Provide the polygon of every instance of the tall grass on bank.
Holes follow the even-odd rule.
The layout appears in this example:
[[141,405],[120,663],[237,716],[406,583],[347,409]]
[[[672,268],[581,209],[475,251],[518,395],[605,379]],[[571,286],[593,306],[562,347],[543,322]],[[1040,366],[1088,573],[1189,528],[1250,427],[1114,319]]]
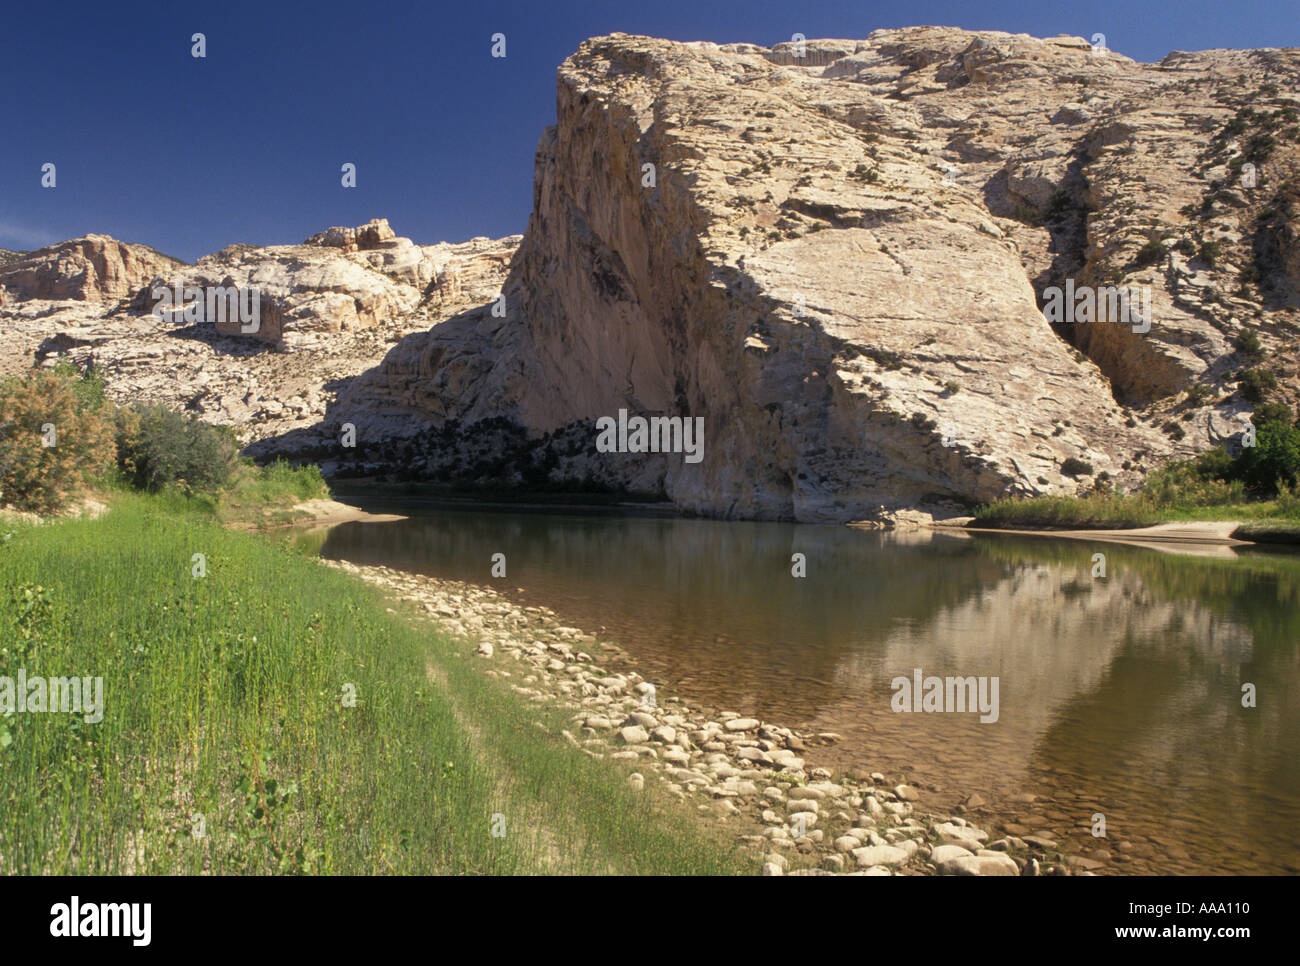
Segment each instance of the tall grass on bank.
[[291,522],[295,519],[294,505],[316,499],[328,499],[331,493],[317,465],[293,466],[280,459],[272,463],[258,467],[247,463],[237,467],[226,487],[217,493],[205,495],[219,520],[227,524],[236,524],[255,528]]
[[1161,522],[1202,520],[1285,521],[1300,523],[1300,497],[1295,489],[1280,481],[1274,499],[1253,500],[1242,482],[1201,478],[1191,464],[1174,464],[1152,474],[1140,492],[1101,491],[1075,497],[1057,496],[1000,500],[981,507],[975,513],[975,526],[995,528],[1122,529],[1150,526]]
[[975,515],[978,526],[1009,528],[1134,528],[1167,521],[1200,520],[1286,521],[1286,525],[1255,523],[1249,533],[1254,540],[1264,536],[1291,543],[1300,520],[1300,418],[1290,406],[1277,401],[1259,404],[1251,415],[1253,422],[1233,454],[1225,445],[1201,453],[1192,459],[1173,462],[1151,473],[1137,493],[1115,491],[1105,473],[1097,477],[1094,492],[1075,497],[1049,496],[1020,500],[1000,500],[979,509]]
[[[730,846],[702,830],[675,802],[629,789],[612,763],[592,760],[556,738],[564,714],[525,701],[472,666],[467,644],[444,639],[355,579],[259,536],[229,531],[179,496],[120,494],[106,517],[21,527],[0,543],[0,676],[101,676],[104,683],[104,720],[93,724],[72,713],[12,713],[0,720],[0,873],[236,873],[494,873],[573,872],[712,873],[747,869]],[[494,814],[505,836],[491,835]]]

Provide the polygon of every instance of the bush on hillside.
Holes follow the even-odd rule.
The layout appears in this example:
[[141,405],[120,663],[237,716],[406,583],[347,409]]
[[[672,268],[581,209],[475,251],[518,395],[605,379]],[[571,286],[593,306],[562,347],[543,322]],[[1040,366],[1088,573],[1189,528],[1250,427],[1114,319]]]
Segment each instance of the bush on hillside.
[[1202,507],[1234,504],[1245,499],[1245,488],[1240,482],[1230,479],[1225,475],[1232,461],[1225,450],[1219,449],[1200,454],[1195,461],[1180,461],[1169,464],[1151,473],[1142,487],[1141,496],[1156,507],[1180,506],[1189,507]]
[[1257,403],[1263,400],[1266,393],[1277,388],[1277,381],[1275,375],[1268,370],[1256,369],[1247,369],[1238,374],[1238,387],[1241,394],[1248,401]]
[[137,404],[117,411],[117,460],[122,473],[134,487],[154,492],[172,484],[189,491],[218,489],[229,480],[237,465],[237,444],[230,430],[205,423],[191,415],[170,410],[160,404]]
[[47,513],[63,508],[86,484],[110,467],[113,453],[113,430],[99,380],[83,378],[69,366],[51,370],[36,370],[22,376],[0,380],[0,502],[28,511]]
[[1233,341],[1234,348],[1245,357],[1256,358],[1262,354],[1262,344],[1258,335],[1254,330],[1244,329],[1237,334]]
[[[1153,474],[1144,489],[1165,498],[1168,502],[1195,505],[1209,505],[1196,498],[1198,493],[1210,495],[1213,486],[1227,486],[1249,491],[1256,496],[1270,497],[1290,493],[1300,479],[1300,427],[1291,408],[1287,404],[1272,402],[1256,406],[1251,418],[1256,433],[1255,446],[1244,446],[1234,458],[1223,446],[1202,453],[1192,462],[1175,463]],[[1221,502],[1236,502],[1235,498]]]
[[1293,424],[1289,408],[1279,403],[1257,408],[1254,415],[1256,426],[1256,446],[1244,447],[1229,469],[1228,478],[1240,481],[1253,492],[1265,496],[1273,496],[1296,487],[1300,480],[1300,429]]

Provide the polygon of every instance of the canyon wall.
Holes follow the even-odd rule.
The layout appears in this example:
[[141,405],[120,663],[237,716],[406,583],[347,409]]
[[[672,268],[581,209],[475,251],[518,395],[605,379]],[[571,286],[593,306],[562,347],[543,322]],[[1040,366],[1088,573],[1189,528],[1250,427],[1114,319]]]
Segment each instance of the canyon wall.
[[[673,42],[621,35],[589,40],[559,70],[557,121],[537,146],[533,214],[506,286],[504,318],[483,307],[402,341],[380,367],[354,381],[330,415],[377,439],[440,435],[440,454],[423,468],[436,478],[482,420],[507,420],[549,448],[550,475],[656,490],[689,510],[720,516],[840,520],[885,516],[908,507],[950,508],[1009,495],[1072,491],[1101,477],[1131,485],[1154,464],[1230,436],[1247,406],[1219,381],[1240,364],[1231,339],[1249,325],[1276,358],[1294,350],[1296,274],[1285,259],[1252,289],[1233,278],[1254,259],[1248,230],[1280,185],[1295,184],[1298,139],[1289,120],[1251,190],[1226,183],[1252,132],[1228,128],[1244,103],[1286,111],[1295,98],[1300,59],[1295,51],[1206,52],[1146,66],[1074,39],[916,28],[873,33],[867,41],[809,41],[805,49]],[[596,453],[594,421],[622,410],[644,415],[704,417],[704,460]],[[1101,318],[1052,328],[1040,310],[1046,289],[1071,284],[1146,288],[1150,319]],[[1222,252],[1216,261],[1200,256],[1209,240]],[[1181,396],[1198,382],[1207,386],[1187,405]],[[1293,234],[1282,233],[1279,250],[1294,251]],[[402,460],[423,462],[418,442]]]
[[[1082,40],[920,27],[771,47],[674,42],[620,34],[588,40],[558,70],[556,118],[536,146],[533,210],[523,237],[422,246],[395,235],[385,220],[325,230],[296,246],[231,246],[190,266],[99,235],[0,259],[0,304],[5,372],[66,357],[98,367],[119,399],[158,399],[242,429],[251,455],[319,461],[329,474],[514,487],[610,488],[662,495],[689,511],[713,516],[835,521],[896,518],[916,509],[945,516],[996,497],[1136,486],[1159,464],[1235,438],[1260,396],[1237,385],[1252,370],[1277,381],[1267,398],[1294,403],[1300,378],[1300,51],[1289,50],[1178,52],[1146,65]],[[597,421],[624,411],[631,417],[683,417],[703,424],[703,456],[598,450]],[[258,328],[153,311],[153,287],[171,283],[256,288],[264,312]],[[1072,300],[1062,318],[1059,292],[1097,294],[1094,310]]]

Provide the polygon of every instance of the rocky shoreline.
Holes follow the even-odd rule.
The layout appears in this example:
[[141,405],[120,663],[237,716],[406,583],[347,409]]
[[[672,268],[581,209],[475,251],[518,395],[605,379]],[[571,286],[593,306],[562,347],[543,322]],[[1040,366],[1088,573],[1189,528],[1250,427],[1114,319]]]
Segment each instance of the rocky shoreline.
[[571,724],[560,736],[588,755],[633,766],[626,780],[638,789],[655,782],[675,797],[696,804],[703,821],[716,823],[761,857],[763,875],[865,874],[870,875],[1091,875],[1095,873],[1061,856],[1053,840],[1037,836],[993,838],[963,817],[921,814],[915,808],[916,789],[876,773],[835,774],[814,764],[818,748],[833,744],[840,736],[827,732],[804,733],[734,712],[708,713],[642,679],[625,650],[574,627],[565,627],[548,607],[518,605],[496,591],[466,583],[339,561],[322,562],[382,587],[388,595],[413,602],[480,661],[485,674],[504,680],[520,695],[569,710]]

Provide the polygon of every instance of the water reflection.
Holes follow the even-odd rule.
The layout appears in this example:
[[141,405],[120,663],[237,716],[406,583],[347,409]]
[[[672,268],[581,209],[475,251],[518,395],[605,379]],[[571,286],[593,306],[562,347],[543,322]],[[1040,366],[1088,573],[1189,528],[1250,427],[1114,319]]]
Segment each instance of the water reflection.
[[[1118,872],[1300,872],[1300,696],[1297,692],[1300,621],[1300,557],[1258,554],[1234,560],[1174,556],[1143,549],[1031,538],[861,531],[842,527],[537,513],[450,510],[386,524],[349,523],[330,529],[322,555],[490,585],[522,601],[549,605],[567,622],[623,644],[646,676],[706,706],[752,714],[796,727],[840,732],[844,739],[823,755],[831,764],[903,774],[926,789],[925,806],[948,810],[972,792],[985,799],[984,825],[1047,833]],[[928,675],[998,675],[1001,711],[997,723],[980,723],[976,714],[899,714],[890,710],[891,680],[918,667]],[[1258,689],[1258,708],[1242,709],[1241,686],[1249,681]],[[1105,814],[1108,836],[1097,840],[1087,833],[1095,812]],[[508,579],[489,578],[494,553],[507,555]],[[1108,577],[1094,579],[1092,554],[1105,552]],[[806,557],[807,577],[790,575],[795,553]]]

